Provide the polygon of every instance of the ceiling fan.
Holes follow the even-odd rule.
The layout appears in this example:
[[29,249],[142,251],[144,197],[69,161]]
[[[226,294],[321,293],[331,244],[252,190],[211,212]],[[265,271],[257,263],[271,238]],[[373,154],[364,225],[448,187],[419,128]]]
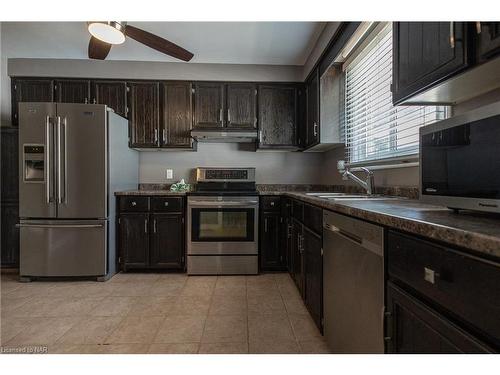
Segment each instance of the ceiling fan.
[[163,53],[184,61],[189,61],[194,57],[192,53],[173,43],[156,35],[130,25],[127,25],[126,22],[108,21],[98,21],[94,22],[88,22],[88,30],[91,35],[88,48],[88,54],[89,58],[94,59],[104,60],[107,56],[113,44],[122,44],[125,40],[125,35],[147,46]]

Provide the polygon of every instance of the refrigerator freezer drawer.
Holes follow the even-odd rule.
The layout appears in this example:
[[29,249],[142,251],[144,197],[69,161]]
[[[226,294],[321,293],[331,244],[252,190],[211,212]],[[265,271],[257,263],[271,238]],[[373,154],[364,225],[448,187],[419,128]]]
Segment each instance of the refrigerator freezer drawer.
[[59,277],[82,276],[104,276],[107,271],[107,220],[22,220],[20,224],[20,277]]

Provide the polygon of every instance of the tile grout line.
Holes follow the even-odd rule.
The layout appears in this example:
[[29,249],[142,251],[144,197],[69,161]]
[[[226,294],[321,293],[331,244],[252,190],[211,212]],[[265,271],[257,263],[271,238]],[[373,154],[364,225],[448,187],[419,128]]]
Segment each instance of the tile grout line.
[[285,307],[287,317],[288,321],[289,324],[295,339],[295,341],[299,349],[300,353],[302,353],[302,348],[299,341],[296,333],[292,323],[291,324],[290,314],[289,312],[282,293],[281,288],[280,289],[278,284],[278,288],[280,295],[280,296]]
[[202,332],[199,343],[197,354],[201,354],[199,352],[201,348],[201,342],[203,338],[203,334],[204,335],[207,322],[209,313],[213,302],[213,298],[215,291],[216,285],[218,280],[218,276],[215,276],[216,279],[215,282],[213,289],[210,296],[210,302],[208,310],[206,314],[203,326]]

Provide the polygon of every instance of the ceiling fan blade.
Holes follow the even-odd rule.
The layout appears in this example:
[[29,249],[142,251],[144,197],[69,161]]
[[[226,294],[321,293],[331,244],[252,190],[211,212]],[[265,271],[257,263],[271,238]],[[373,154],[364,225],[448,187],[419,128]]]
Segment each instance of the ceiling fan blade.
[[135,40],[147,46],[163,53],[174,57],[184,61],[190,61],[194,55],[190,52],[179,46],[169,41],[158,36],[138,28],[128,25],[127,25],[125,29],[125,34]]
[[110,50],[112,45],[102,41],[92,36],[89,42],[88,50],[88,54],[89,58],[94,59],[104,60],[107,56]]

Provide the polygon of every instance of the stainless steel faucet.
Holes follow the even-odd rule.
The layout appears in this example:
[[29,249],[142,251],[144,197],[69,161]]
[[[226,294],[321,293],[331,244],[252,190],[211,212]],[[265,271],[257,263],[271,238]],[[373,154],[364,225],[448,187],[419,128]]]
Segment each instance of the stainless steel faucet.
[[337,166],[339,171],[342,175],[343,180],[347,180],[351,179],[357,183],[365,189],[368,195],[373,194],[374,184],[374,177],[373,172],[367,168],[363,167],[358,168],[366,173],[366,180],[364,181],[353,174],[345,164],[345,161],[341,160],[342,161],[338,161]]

